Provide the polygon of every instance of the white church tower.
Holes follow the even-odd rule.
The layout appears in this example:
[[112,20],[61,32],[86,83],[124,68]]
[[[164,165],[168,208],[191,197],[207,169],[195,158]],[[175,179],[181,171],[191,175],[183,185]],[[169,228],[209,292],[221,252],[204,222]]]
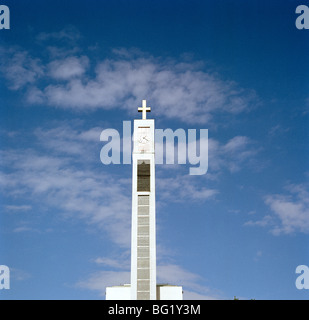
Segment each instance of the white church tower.
[[151,111],[151,107],[147,107],[146,100],[142,100],[142,107],[138,107],[138,111],[142,113],[142,119],[134,120],[133,144],[132,165],[132,215],[131,238],[131,284],[120,286],[106,287],[106,300],[182,300],[182,287],[168,284],[161,285],[157,285],[156,280],[156,218],[155,185],[155,126],[154,119],[147,119],[146,114]]
[[134,121],[132,167],[132,212],[131,255],[131,300],[156,300],[156,251],[155,192],[155,166],[154,133],[154,119],[146,119],[146,113],[151,111],[150,107],[146,107],[146,100],[142,100],[142,107],[137,110],[142,112],[142,119]]

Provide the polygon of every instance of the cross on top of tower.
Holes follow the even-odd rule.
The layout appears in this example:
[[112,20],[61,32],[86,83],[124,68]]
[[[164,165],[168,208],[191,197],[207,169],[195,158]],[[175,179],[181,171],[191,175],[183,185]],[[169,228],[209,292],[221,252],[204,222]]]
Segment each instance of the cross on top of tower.
[[146,106],[146,100],[142,100],[142,107],[138,107],[138,112],[142,112],[142,119],[144,119],[145,121],[146,117],[146,112],[150,112],[151,110],[151,108]]

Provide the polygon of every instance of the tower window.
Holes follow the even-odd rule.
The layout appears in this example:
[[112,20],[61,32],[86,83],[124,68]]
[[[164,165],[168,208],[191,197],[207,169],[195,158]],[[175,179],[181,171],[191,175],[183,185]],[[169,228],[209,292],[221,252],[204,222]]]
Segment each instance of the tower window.
[[150,192],[150,160],[138,160],[137,169],[137,192]]

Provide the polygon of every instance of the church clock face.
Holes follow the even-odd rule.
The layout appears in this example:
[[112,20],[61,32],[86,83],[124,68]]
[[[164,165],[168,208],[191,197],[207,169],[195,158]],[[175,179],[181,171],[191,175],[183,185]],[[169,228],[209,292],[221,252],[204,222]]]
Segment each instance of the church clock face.
[[138,150],[141,152],[149,152],[150,150],[150,145],[151,141],[150,134],[150,128],[148,127],[139,127],[138,130]]
[[151,139],[147,136],[149,135],[141,135],[139,138],[139,143],[142,144],[147,144],[150,140]]

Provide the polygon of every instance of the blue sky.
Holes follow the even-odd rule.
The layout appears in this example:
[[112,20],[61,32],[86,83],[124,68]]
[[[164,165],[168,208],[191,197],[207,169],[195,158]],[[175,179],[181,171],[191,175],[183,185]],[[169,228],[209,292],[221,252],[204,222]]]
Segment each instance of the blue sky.
[[11,30],[0,30],[0,80],[1,112],[0,147],[1,229],[0,263],[11,269],[11,290],[0,290],[0,299],[105,299],[105,286],[130,282],[131,165],[103,165],[100,161],[100,151],[103,145],[99,139],[101,131],[110,127],[122,131],[122,122],[141,117],[136,108],[147,98],[158,128],[209,129],[209,165],[207,175],[188,176],[188,165],[156,165],[158,282],[183,285],[185,299],[232,299],[236,296],[242,299],[309,299],[308,290],[298,290],[295,285],[297,265],[309,265],[308,112],[309,103],[308,72],[308,30],[297,30],[295,8],[306,1],[171,1],[93,1],[4,1],[11,13]]

